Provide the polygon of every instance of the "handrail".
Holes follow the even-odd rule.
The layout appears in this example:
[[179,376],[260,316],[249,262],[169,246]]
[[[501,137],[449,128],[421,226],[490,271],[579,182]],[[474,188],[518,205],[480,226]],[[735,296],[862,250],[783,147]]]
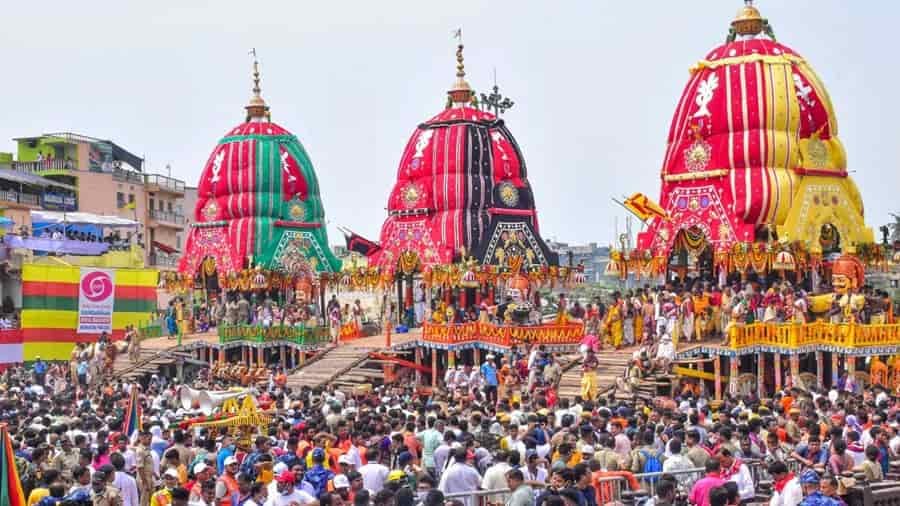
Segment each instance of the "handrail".
[[878,346],[900,346],[900,324],[877,324],[833,323],[820,321],[809,323],[767,323],[739,324],[732,327],[729,332],[730,349],[736,350],[756,346],[767,346],[792,349],[813,346],[830,346],[851,349]]
[[163,211],[155,209],[150,209],[149,212],[151,218],[153,219],[175,224],[182,225],[185,223],[185,215],[181,214],[170,211]]

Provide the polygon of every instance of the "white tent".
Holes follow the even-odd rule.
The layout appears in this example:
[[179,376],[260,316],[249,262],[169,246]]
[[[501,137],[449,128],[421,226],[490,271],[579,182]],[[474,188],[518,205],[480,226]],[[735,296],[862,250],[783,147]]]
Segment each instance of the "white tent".
[[33,210],[31,213],[32,222],[54,223],[74,225],[76,224],[95,225],[104,227],[127,228],[135,228],[140,224],[136,221],[115,216],[100,215],[82,212],[62,212],[38,210]]

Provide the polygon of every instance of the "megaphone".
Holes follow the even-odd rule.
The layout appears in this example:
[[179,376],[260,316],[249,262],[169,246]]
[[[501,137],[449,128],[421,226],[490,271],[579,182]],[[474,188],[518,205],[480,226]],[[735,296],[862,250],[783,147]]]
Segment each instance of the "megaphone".
[[202,391],[194,389],[186,385],[182,385],[179,390],[179,398],[182,408],[186,410],[190,410],[195,409],[195,405],[199,405],[199,397]]
[[227,400],[242,397],[250,394],[250,389],[238,389],[240,390],[218,391],[200,391],[198,398],[200,411],[205,415],[209,415],[219,406]]

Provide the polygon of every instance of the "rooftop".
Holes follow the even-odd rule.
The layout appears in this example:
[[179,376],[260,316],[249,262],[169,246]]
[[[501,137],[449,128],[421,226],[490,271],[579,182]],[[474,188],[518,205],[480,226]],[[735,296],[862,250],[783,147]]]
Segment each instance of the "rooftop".
[[138,171],[142,170],[144,159],[123,148],[110,140],[106,140],[70,132],[59,132],[55,133],[47,133],[36,136],[13,138],[14,141],[48,140],[49,139],[57,140],[61,143],[80,144],[93,144],[98,143],[107,144],[112,147],[112,154],[114,159],[123,161]]

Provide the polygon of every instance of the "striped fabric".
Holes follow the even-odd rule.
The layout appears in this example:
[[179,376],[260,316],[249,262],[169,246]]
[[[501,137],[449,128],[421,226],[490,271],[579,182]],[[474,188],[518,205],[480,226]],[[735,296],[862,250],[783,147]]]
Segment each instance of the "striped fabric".
[[[23,295],[21,325],[17,343],[4,342],[4,333],[0,331],[0,363],[32,361],[36,355],[48,360],[68,360],[75,342],[94,342],[100,336],[93,334],[77,334],[79,268],[66,266],[24,265],[23,270]],[[126,326],[148,321],[157,307],[156,287],[158,283],[158,271],[148,269],[119,269],[114,271],[115,295],[112,339],[122,339]],[[17,352],[13,346],[18,346],[18,357],[13,355]]]
[[[539,235],[533,194],[527,179],[527,171],[524,158],[515,140],[502,120],[487,112],[466,106],[448,108],[419,126],[409,140],[401,157],[395,185],[388,199],[388,216],[382,228],[380,239],[381,248],[369,258],[369,263],[391,271],[403,253],[409,251],[416,253],[423,266],[452,263],[462,247],[472,256],[487,250],[486,245],[500,225],[514,224],[517,228],[527,228],[533,243],[529,244],[542,252],[533,256],[548,259],[552,265],[557,262]],[[497,258],[478,258],[483,263],[497,264]]]
[[26,506],[26,501],[17,468],[11,438],[5,423],[0,428],[0,491],[0,506]]
[[[827,177],[842,187],[847,177],[846,154],[838,136],[838,126],[830,99],[822,83],[804,59],[788,47],[768,39],[756,38],[731,42],[716,48],[691,69],[691,76],[676,107],[669,132],[662,170],[662,188],[659,202],[672,219],[657,219],[638,239],[639,249],[667,253],[681,230],[697,226],[717,249],[727,248],[738,242],[753,242],[758,230],[769,223],[783,228],[798,197],[798,191],[807,175]],[[852,202],[850,212],[862,214],[862,203]],[[803,238],[793,230],[790,239]]]
[[[328,247],[323,206],[316,176],[312,162],[299,140],[289,132],[274,123],[254,121],[242,124],[230,131],[216,146],[201,174],[198,184],[198,197],[194,216],[197,223],[204,226],[192,228],[187,238],[185,252],[178,267],[181,273],[195,274],[205,257],[213,257],[220,272],[227,273],[240,271],[251,257],[253,264],[269,268],[279,268],[287,259],[275,257],[286,250],[297,251],[302,249],[310,266],[317,272],[338,272],[341,264]],[[314,242],[310,246],[287,243],[306,241]],[[300,231],[304,241],[294,241]]]

